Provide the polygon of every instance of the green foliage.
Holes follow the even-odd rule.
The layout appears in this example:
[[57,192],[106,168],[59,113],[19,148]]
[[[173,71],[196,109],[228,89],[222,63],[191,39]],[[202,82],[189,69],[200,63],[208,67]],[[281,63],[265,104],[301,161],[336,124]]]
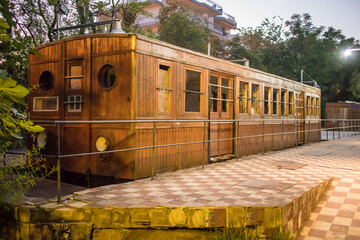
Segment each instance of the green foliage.
[[356,70],[352,75],[352,77],[350,81],[350,87],[349,91],[350,91],[355,101],[356,100],[360,100],[360,72],[359,74]]
[[229,227],[214,230],[214,240],[255,240],[259,239],[256,235],[256,230],[252,228],[244,227],[246,226],[241,226],[237,228],[231,226]]
[[[14,104],[25,104],[24,98],[30,92],[25,87],[18,85],[16,81],[7,77],[3,71],[0,71],[0,150],[2,155],[13,145],[15,140],[19,140],[23,139],[24,132],[36,133],[45,130],[40,126],[34,125],[31,121],[27,119],[26,113],[20,111],[14,108]],[[9,165],[0,167],[0,202],[15,202],[19,200],[30,187],[34,186],[38,178],[50,174],[52,170],[48,170],[44,164],[44,159],[35,155],[39,153],[39,148],[34,147],[34,148],[27,151],[25,157],[20,158]]]
[[160,10],[158,18],[159,20],[158,32],[160,40],[182,47],[196,51],[206,53],[210,34],[210,30],[192,17],[187,9],[176,3],[165,6]]
[[126,0],[128,1],[124,1],[118,6],[120,16],[122,21],[122,26],[124,30],[124,31],[129,32],[132,30],[132,26],[134,23],[136,19],[140,14],[144,16],[152,16],[152,14],[146,11],[144,8],[150,5],[151,1],[148,0],[144,1],[136,1]]
[[227,58],[228,54],[227,47],[227,42],[217,37],[214,37],[210,38],[210,43],[211,45],[210,52],[211,50],[210,55],[212,56],[224,59]]
[[[252,227],[253,226],[243,226],[243,225],[237,228],[236,228],[232,226],[224,228],[217,228],[212,232],[214,232],[213,239],[216,240],[256,240],[260,239],[257,235],[256,226]],[[272,240],[293,240],[289,231],[287,231],[286,235],[284,232],[280,231],[278,231],[274,237],[270,238]]]
[[[0,70],[0,153],[5,156],[6,151],[19,140],[23,140],[24,132],[35,133],[42,132],[44,129],[40,126],[36,126],[28,119],[25,111],[19,110],[26,103],[25,98],[29,93],[28,89],[18,84],[18,82],[9,77],[5,71]],[[19,159],[8,166],[4,166],[0,167],[0,203],[10,203],[18,201],[28,189],[35,184],[37,178],[48,175],[51,171],[49,172],[44,164],[44,159],[36,156],[39,152],[39,148],[34,147],[26,152],[26,158]],[[25,49],[26,47],[17,39],[3,37],[0,46],[2,47],[6,44],[11,47],[14,46],[14,49]],[[23,62],[15,62],[13,58],[7,58],[2,55],[1,62],[1,67],[5,66],[10,67],[17,64],[19,65]],[[0,25],[0,31],[2,35],[7,34],[10,36],[8,31],[5,34],[4,30],[8,30],[13,22],[5,18]],[[3,16],[12,16],[1,5],[0,10]],[[2,4],[7,1],[1,1]]]
[[[360,55],[348,57],[347,62],[342,54],[347,47],[354,46],[358,44],[353,38],[346,39],[340,30],[335,29],[332,27],[326,28],[322,26],[318,27],[313,25],[310,14],[294,14],[290,19],[284,22],[281,18],[275,17],[271,20],[265,19],[259,27],[253,28],[241,29],[241,34],[233,38],[229,43],[229,51],[230,59],[236,59],[244,57],[250,59],[250,66],[264,71],[298,81],[300,80],[300,73],[302,69],[315,80],[321,88],[322,94],[322,109],[325,109],[325,102],[330,101],[359,100],[356,90],[356,76],[351,83],[352,75],[360,66]],[[305,77],[305,81],[310,80]]]

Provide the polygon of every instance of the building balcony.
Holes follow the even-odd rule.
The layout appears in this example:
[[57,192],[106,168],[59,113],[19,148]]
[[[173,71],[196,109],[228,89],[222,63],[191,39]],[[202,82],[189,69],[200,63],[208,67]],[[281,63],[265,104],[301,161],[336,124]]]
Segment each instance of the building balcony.
[[223,14],[218,16],[214,17],[214,22],[219,25],[223,26],[230,29],[235,29],[237,24],[235,18],[232,16],[224,12]]
[[192,10],[195,10],[199,12],[206,13],[210,16],[214,16],[221,15],[223,11],[222,6],[210,0],[166,0],[167,3],[173,3],[177,2],[184,5],[185,6]]

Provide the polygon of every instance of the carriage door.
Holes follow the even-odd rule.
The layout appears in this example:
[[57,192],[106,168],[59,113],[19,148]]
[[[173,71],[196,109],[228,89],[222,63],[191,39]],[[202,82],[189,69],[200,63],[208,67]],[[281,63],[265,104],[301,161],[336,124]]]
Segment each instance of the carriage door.
[[296,140],[298,144],[304,143],[304,135],[305,137],[304,128],[304,123],[305,125],[304,119],[305,115],[304,117],[304,92],[295,92],[295,108],[296,112],[295,113],[295,117],[297,120],[295,123],[295,130],[297,134]]
[[[210,120],[228,120],[232,119],[233,113],[233,82],[231,77],[222,75],[212,74],[210,78],[210,87],[211,91],[210,100]],[[232,134],[233,122],[212,122],[210,126],[210,138],[211,140],[232,138]],[[210,142],[210,156],[215,156],[232,153],[232,140],[225,140],[227,141]]]
[[[84,93],[85,89],[84,76],[84,68],[83,59],[72,60],[66,61],[65,77],[64,115],[64,121],[75,120],[88,120],[84,106]],[[63,150],[66,154],[85,153],[89,151],[88,146],[89,132],[89,128],[87,124],[64,124],[64,139],[63,143],[64,147]],[[62,168],[71,172],[78,172],[85,173],[87,169],[86,164],[85,157],[78,157],[74,158],[65,158],[62,162]]]

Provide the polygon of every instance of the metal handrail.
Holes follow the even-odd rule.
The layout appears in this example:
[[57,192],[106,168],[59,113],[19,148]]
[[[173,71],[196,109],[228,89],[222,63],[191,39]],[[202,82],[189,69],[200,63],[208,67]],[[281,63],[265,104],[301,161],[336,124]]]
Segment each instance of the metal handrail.
[[[360,119],[322,119],[318,118],[308,119],[298,119],[294,114],[292,119],[266,119],[262,118],[258,119],[212,119],[214,120],[204,119],[189,120],[183,119],[163,119],[121,120],[69,120],[33,120],[34,123],[55,124],[57,131],[57,151],[56,155],[39,155],[45,157],[52,157],[57,158],[58,198],[58,203],[60,203],[61,190],[60,183],[60,163],[62,158],[97,155],[102,154],[108,154],[128,151],[132,151],[148,149],[153,149],[153,153],[152,174],[151,178],[152,180],[156,172],[154,167],[156,151],[154,150],[158,148],[196,144],[203,144],[203,159],[202,168],[204,168],[205,150],[205,143],[210,144],[212,142],[229,141],[231,140],[236,141],[234,151],[236,151],[236,158],[239,159],[238,148],[239,139],[256,138],[262,137],[262,153],[264,153],[264,140],[266,136],[277,136],[281,135],[281,149],[283,149],[284,143],[283,135],[294,134],[294,145],[298,146],[298,134],[307,133],[307,140],[304,134],[304,143],[307,141],[310,143],[310,132],[316,132],[327,131],[327,141],[328,139],[328,132],[333,130],[333,139],[335,139],[335,130],[339,130],[339,139],[340,137],[340,131],[353,132],[351,133],[359,134],[360,124]],[[141,147],[122,149],[109,150],[100,152],[94,152],[71,154],[61,154],[60,147],[60,125],[65,124],[118,124],[121,123],[153,123],[153,136],[153,145]],[[204,133],[203,141],[196,141],[180,143],[156,145],[156,135],[157,123],[181,123],[193,122],[203,123]],[[225,123],[223,124],[233,123],[235,130],[235,136],[230,138],[218,139],[205,139],[205,133],[207,128],[212,123]],[[238,136],[239,122],[254,123],[262,123],[262,134],[258,134],[245,136]],[[265,126],[266,122],[281,122],[281,131],[274,133],[265,133]],[[341,124],[341,126],[324,128],[321,127],[321,122],[332,122],[332,124]],[[288,126],[290,121],[294,126],[294,131],[284,131],[284,125],[287,124]],[[311,122],[320,123],[320,128],[310,129]],[[302,130],[297,130],[298,124],[303,124]],[[306,124],[308,124],[308,129],[306,129]],[[9,151],[8,153],[16,154]]]

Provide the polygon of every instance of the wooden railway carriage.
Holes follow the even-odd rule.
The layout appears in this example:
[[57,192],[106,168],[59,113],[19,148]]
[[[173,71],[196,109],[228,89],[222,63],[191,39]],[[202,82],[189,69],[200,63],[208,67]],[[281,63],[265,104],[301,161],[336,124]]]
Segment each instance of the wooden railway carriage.
[[[319,128],[319,122],[289,121],[293,119],[320,119],[320,90],[297,82],[175,46],[139,35],[131,34],[96,34],[65,39],[41,46],[37,48],[42,56],[29,55],[29,86],[39,85],[29,98],[28,106],[33,120],[140,120],[149,119],[198,120],[215,119],[226,120],[237,119],[250,120],[246,122],[240,122],[237,134],[233,130],[233,124],[225,122],[210,123],[210,140],[253,135],[262,134],[262,122],[249,121],[256,119],[282,119],[278,121],[266,121],[264,125],[264,133],[276,133],[296,130],[298,134],[287,134],[283,136],[283,147],[291,147],[298,143],[321,140],[319,132],[304,133],[300,131]],[[153,140],[153,123],[127,123],[75,124],[61,124],[61,154],[95,152],[105,150],[152,146]],[[84,173],[90,170],[91,174],[129,179],[136,179],[150,176],[152,167],[152,149],[67,158],[61,158],[61,171]],[[203,152],[203,143],[195,144],[158,148],[155,166],[156,173],[180,169],[202,164]],[[158,123],[156,129],[156,141],[159,145],[203,140],[204,126],[202,122],[180,122]],[[262,152],[262,136],[237,140],[239,156]],[[38,136],[38,143],[47,138],[44,154],[56,154],[56,126],[52,124],[42,124],[47,132]],[[232,140],[210,143],[210,157],[226,154],[232,154],[235,148]],[[281,148],[281,135],[268,136],[264,137],[264,151],[273,150]]]

